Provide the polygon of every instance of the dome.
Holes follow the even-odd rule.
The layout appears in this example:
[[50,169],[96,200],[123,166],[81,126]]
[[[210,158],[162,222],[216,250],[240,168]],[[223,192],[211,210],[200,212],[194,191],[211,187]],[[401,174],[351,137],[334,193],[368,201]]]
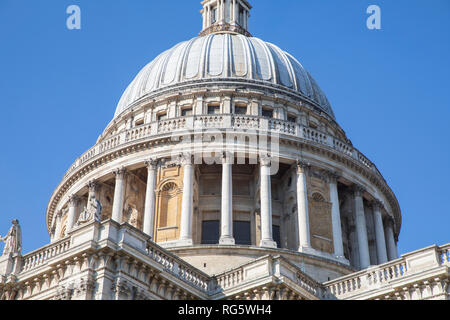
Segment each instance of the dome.
[[123,94],[115,112],[115,118],[142,98],[165,88],[194,82],[218,79],[223,80],[240,81],[244,80],[284,89],[300,95],[313,103],[322,111],[334,118],[334,114],[328,100],[313,78],[293,56],[274,45],[254,37],[249,37],[240,34],[224,33],[215,33],[205,36],[196,37],[189,41],[183,42],[164,52],[142,69]]

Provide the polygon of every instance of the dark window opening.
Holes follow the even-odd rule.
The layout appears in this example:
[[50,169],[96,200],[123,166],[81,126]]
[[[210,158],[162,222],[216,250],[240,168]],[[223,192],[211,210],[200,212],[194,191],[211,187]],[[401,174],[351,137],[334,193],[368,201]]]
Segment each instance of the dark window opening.
[[246,115],[247,113],[247,107],[237,106],[235,108],[235,114],[240,115]]
[[183,117],[187,116],[191,116],[192,114],[192,109],[188,108],[189,109],[182,109],[181,114]]
[[162,121],[167,119],[167,114],[162,114],[158,115],[157,119],[159,120],[157,121]]
[[273,232],[273,240],[277,243],[277,247],[280,248],[281,248],[281,239],[280,230],[280,226],[274,225],[273,226],[272,230]]
[[242,27],[244,24],[244,12],[245,14],[243,7],[241,6],[239,6],[239,22],[238,22]]
[[214,221],[203,221],[202,224],[202,238],[201,243],[204,244],[217,244],[219,243],[220,233],[220,221],[216,220]]
[[234,221],[233,224],[233,232],[235,240],[236,245],[251,245],[251,227],[250,222],[242,221]]
[[262,112],[262,116],[265,117],[269,118],[273,118],[273,110],[269,109],[263,109]]
[[220,112],[220,106],[208,106],[208,114],[219,114]]
[[216,7],[212,9],[211,22],[211,24],[214,24],[217,20],[217,15],[218,11],[217,7]]
[[295,123],[296,123],[296,118],[292,116],[288,116],[288,119],[287,117],[288,122]]

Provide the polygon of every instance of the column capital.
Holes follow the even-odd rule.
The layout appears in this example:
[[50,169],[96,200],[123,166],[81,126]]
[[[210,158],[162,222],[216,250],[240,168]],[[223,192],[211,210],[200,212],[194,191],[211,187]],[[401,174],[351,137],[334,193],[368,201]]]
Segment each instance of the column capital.
[[384,217],[383,221],[385,225],[386,226],[390,226],[388,227],[394,228],[394,222],[393,218],[389,215],[388,215]]
[[233,164],[234,162],[234,154],[233,152],[225,151],[222,154],[222,164]]
[[383,202],[377,199],[376,199],[371,202],[371,204],[373,209],[376,210],[377,210],[377,209],[381,211],[384,207],[384,206]]
[[323,171],[324,177],[325,175],[328,179],[328,182],[331,183],[337,183],[337,180],[342,176],[338,172],[330,170],[324,169]]
[[59,210],[58,213],[57,211],[55,216],[57,219],[62,217],[63,215],[63,210]]
[[91,192],[95,192],[97,190],[98,186],[98,182],[94,180],[90,180],[87,184],[86,186],[88,187],[90,193]]
[[301,173],[305,173],[307,169],[308,170],[311,166],[310,163],[303,160],[298,159],[296,160],[297,172]]
[[354,184],[353,187],[353,189],[355,196],[362,196],[366,190],[363,186],[358,184]]
[[190,153],[180,153],[178,157],[178,161],[181,165],[185,166],[186,165],[192,165],[192,154]]
[[116,168],[113,172],[113,173],[116,177],[116,179],[123,179],[126,173],[126,169],[123,167],[119,167],[121,168]]
[[156,159],[151,158],[151,159],[145,161],[145,164],[148,170],[156,170],[157,167],[159,163],[160,162]]
[[79,199],[80,198],[76,195],[73,195],[69,196],[69,206],[73,207],[77,206]]
[[270,167],[271,163],[271,156],[267,154],[262,154],[259,156],[260,160],[260,165],[263,167]]

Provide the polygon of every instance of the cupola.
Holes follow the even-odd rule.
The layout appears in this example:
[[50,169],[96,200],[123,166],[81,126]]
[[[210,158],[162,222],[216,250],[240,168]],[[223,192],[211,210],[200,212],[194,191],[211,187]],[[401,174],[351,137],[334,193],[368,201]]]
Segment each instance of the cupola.
[[203,28],[199,35],[202,36],[214,33],[221,33],[225,32],[242,34],[246,36],[251,36],[248,31],[249,27],[249,21],[251,6],[247,0],[206,0],[202,2],[203,8],[201,11],[203,18]]

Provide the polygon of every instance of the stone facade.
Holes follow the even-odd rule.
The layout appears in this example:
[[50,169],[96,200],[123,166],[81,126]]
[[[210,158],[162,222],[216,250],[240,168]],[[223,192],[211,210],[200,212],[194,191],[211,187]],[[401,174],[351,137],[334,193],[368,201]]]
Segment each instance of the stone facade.
[[144,69],[125,92],[117,108],[116,114],[95,145],[73,163],[52,195],[47,209],[46,222],[51,241],[48,246],[23,256],[18,252],[5,254],[0,261],[0,298],[9,300],[32,299],[79,300],[208,299],[448,299],[448,246],[427,248],[398,258],[397,245],[401,224],[401,211],[396,197],[375,165],[355,148],[335,119],[331,106],[316,82],[292,56],[271,44],[249,37],[248,26],[250,4],[243,0],[205,0],[203,4],[204,27],[200,37],[169,50]]

